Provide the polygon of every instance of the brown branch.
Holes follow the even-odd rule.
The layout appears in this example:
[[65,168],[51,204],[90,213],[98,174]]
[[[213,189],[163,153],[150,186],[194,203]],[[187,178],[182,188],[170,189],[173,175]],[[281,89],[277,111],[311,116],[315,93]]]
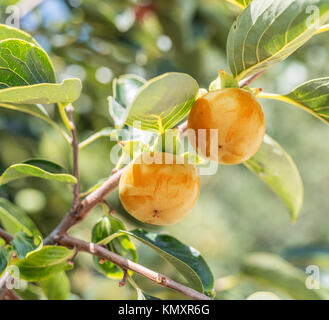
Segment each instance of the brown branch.
[[58,244],[71,248],[78,248],[79,251],[83,251],[99,257],[106,260],[110,261],[125,270],[130,270],[160,285],[181,293],[193,299],[200,300],[211,300],[211,298],[193,289],[176,282],[165,276],[159,273],[149,269],[143,266],[133,262],[114,253],[97,244],[89,243],[82,240],[76,239],[64,234],[57,240]]
[[8,233],[4,230],[0,228],[0,238],[4,239],[7,244],[8,244],[13,240],[13,236]]
[[4,289],[0,289],[0,300],[24,300],[19,296],[17,295],[15,291],[9,289],[3,288]]
[[95,206],[104,201],[107,196],[114,190],[115,190],[119,183],[119,181],[124,169],[121,170],[112,175],[96,190],[88,195],[80,204],[75,210],[71,210],[49,236],[45,239],[44,243],[47,244],[56,243],[58,238],[63,234],[64,234],[74,225],[85,218],[88,214]]
[[73,194],[74,192],[73,210],[75,211],[79,204],[80,198],[80,188],[79,167],[79,163],[78,159],[79,153],[79,147],[77,139],[77,132],[74,120],[74,109],[73,107],[70,103],[66,108],[67,111],[69,115],[72,129],[71,131],[72,135],[72,139],[73,159],[73,165],[74,175],[77,179],[77,183],[74,185],[74,189]]

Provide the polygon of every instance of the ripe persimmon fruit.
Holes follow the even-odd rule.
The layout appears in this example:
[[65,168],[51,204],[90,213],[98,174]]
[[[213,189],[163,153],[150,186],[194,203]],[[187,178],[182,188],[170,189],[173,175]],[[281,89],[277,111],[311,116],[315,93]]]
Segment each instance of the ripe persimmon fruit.
[[122,174],[119,185],[119,194],[121,202],[126,210],[136,219],[145,223],[157,225],[167,225],[176,223],[182,220],[192,209],[198,198],[200,190],[200,180],[195,166],[188,164],[185,158],[170,153],[156,152],[154,153],[150,152],[141,154],[129,164]]
[[[257,152],[261,145],[265,134],[265,117],[261,106],[253,94],[247,90],[236,88],[227,88],[211,91],[198,98],[193,106],[188,119],[188,136],[190,142],[199,155],[209,160],[228,165],[241,163],[249,159]],[[214,143],[210,142],[213,137],[217,138]],[[203,134],[199,134],[200,129],[204,129]],[[210,129],[217,129],[215,131]]]

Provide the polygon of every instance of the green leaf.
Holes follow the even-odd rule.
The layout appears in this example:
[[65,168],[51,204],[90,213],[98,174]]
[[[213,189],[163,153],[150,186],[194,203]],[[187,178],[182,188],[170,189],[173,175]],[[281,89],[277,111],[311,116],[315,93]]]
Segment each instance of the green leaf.
[[69,296],[70,292],[70,282],[65,272],[62,271],[55,274],[47,279],[44,280],[40,282],[40,284],[44,292],[49,300],[67,300]]
[[46,160],[37,159],[35,160],[29,160],[25,162],[19,164],[15,164],[6,169],[4,173],[0,177],[0,185],[3,185],[17,179],[28,177],[36,177],[48,180],[56,181],[69,184],[75,184],[77,181],[75,177],[71,175],[63,173],[57,173],[59,172],[63,172],[61,167],[56,164]]
[[152,248],[163,258],[175,267],[178,272],[186,279],[193,289],[211,296],[214,294],[214,280],[213,275],[204,259],[196,249],[185,245],[173,237],[168,235],[160,235],[152,233],[149,233],[141,229],[137,229],[129,232],[127,231],[122,231],[126,234],[132,236]]
[[291,103],[305,110],[328,124],[329,124],[329,77],[325,78],[312,80],[297,87],[292,92],[287,95],[282,96],[286,98],[288,103]]
[[118,78],[115,78],[113,82],[113,95],[114,97],[123,107],[128,108],[134,100],[140,89],[147,81],[144,79],[136,75],[132,75],[128,74],[127,75],[123,75]]
[[[17,39],[0,40],[0,88],[7,88],[19,86],[24,86],[41,83],[55,83],[56,79],[53,67],[47,53],[37,46],[31,43]],[[0,101],[5,101],[0,98]]]
[[108,96],[109,106],[109,112],[113,120],[114,120],[115,128],[119,129],[123,127],[125,123],[127,116],[127,110],[120,104],[111,96],[109,98]]
[[12,263],[19,267],[19,269],[21,278],[28,281],[38,281],[46,279],[59,272],[67,270],[72,268],[72,265],[67,261],[74,256],[74,251],[60,246],[46,246],[39,250],[29,253],[26,258],[22,259],[18,259]]
[[[92,242],[97,243],[122,230],[125,230],[125,227],[121,221],[112,217],[102,217],[97,223],[94,227],[92,233]],[[107,248],[111,251],[116,253],[135,262],[137,261],[137,254],[136,249],[132,242],[127,235],[124,234],[114,238],[110,243],[106,243]],[[124,275],[122,269],[117,266],[109,261],[104,261],[104,263],[100,263],[100,258],[94,256],[93,258],[96,269],[103,274],[109,277],[115,279],[122,279]]]
[[276,288],[287,293],[294,299],[311,300],[319,300],[328,297],[328,292],[323,289],[307,289],[306,282],[307,275],[302,271],[278,256],[270,253],[252,253],[244,261],[241,267],[242,273],[247,276],[263,285],[265,284],[270,288]]
[[5,89],[0,90],[0,103],[19,104],[42,104],[59,103],[66,104],[71,103],[78,99],[81,93],[82,85],[80,79],[65,79],[61,84],[57,84],[43,83],[31,85],[17,87],[13,87]]
[[13,235],[22,230],[29,236],[42,237],[39,231],[32,220],[27,216],[23,210],[18,207],[14,205],[5,198],[0,198],[0,220],[2,224],[7,231]]
[[227,73],[223,70],[219,70],[219,74],[217,78],[212,82],[211,83],[209,87],[209,91],[214,90],[222,89],[227,88],[239,88],[239,83],[231,75]]
[[296,220],[302,205],[303,199],[303,184],[298,170],[293,160],[277,142],[267,135],[266,134],[262,145],[258,152],[250,159],[244,163],[246,167],[256,174],[263,181],[279,196],[286,205],[290,213],[292,221]]
[[25,232],[21,230],[17,233],[12,241],[13,248],[16,252],[18,257],[21,259],[25,258],[28,253],[34,251],[38,250],[42,248],[42,241],[41,237],[28,236]]
[[146,152],[150,150],[149,146],[141,141],[137,140],[132,140],[128,141],[120,141],[119,145],[121,146],[123,151],[132,159],[133,159],[138,155],[141,153]]
[[149,81],[140,89],[136,97],[128,109],[128,116],[126,122],[129,126],[137,126],[141,125],[139,129],[163,133],[164,130],[172,128],[186,117],[190,110],[198,94],[199,88],[198,83],[190,76],[186,74],[173,72],[164,74]]
[[27,42],[31,43],[37,46],[39,46],[37,42],[27,33],[19,29],[2,24],[0,24],[0,41],[10,39],[18,39],[23,40]]
[[250,3],[253,0],[226,0],[229,2],[235,5],[241,9],[245,9]]
[[128,277],[128,280],[129,282],[136,291],[137,293],[137,300],[162,300],[158,298],[153,296],[149,295],[142,290],[131,277]]
[[[318,23],[323,24],[329,19],[329,2],[326,0],[320,0],[315,3],[314,0],[253,0],[251,4],[244,10],[232,27],[229,34],[227,44],[227,51],[228,63],[233,74],[237,80],[240,80],[268,68],[273,65],[285,59],[311,38],[318,30]],[[311,12],[307,9],[315,4],[319,11],[319,21],[313,17]]]
[[60,132],[67,141],[70,141],[70,139],[66,133],[53,121],[50,119],[48,114],[44,107],[40,105],[11,104],[7,103],[5,104],[0,102],[0,108],[4,108],[17,111],[23,112],[39,118],[45,121],[51,125],[59,132]]
[[[40,105],[34,105],[20,104],[18,105],[1,103],[0,101],[0,107],[6,108],[12,110],[14,110],[30,114],[34,116],[38,117],[47,121],[50,121],[48,113],[44,107]],[[1,92],[3,90],[0,90],[0,94]]]
[[120,77],[113,80],[113,97],[109,97],[109,111],[111,116],[115,122],[116,128],[122,128],[124,125],[128,114],[127,110],[135,98],[139,90],[146,82],[146,80],[142,78],[135,75],[124,75]]
[[1,247],[0,248],[0,278],[6,269],[8,264],[8,256],[12,249],[12,247],[8,245],[7,246]]
[[137,300],[160,300],[162,299],[149,295],[140,289],[137,289]]

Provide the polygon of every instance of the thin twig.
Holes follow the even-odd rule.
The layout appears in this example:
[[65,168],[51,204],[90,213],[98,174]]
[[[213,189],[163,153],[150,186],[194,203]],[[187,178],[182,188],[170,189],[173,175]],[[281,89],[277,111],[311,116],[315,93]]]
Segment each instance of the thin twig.
[[105,260],[111,261],[113,263],[125,270],[130,270],[160,285],[181,293],[193,299],[200,300],[211,300],[211,298],[193,289],[176,282],[165,276],[159,273],[149,269],[143,266],[133,262],[114,253],[106,249],[99,245],[93,243],[89,243],[82,240],[76,239],[64,234],[58,240],[58,244],[62,245],[69,248],[73,248],[75,247],[79,249],[79,251],[83,251],[99,257]]
[[107,207],[109,211],[109,214],[112,215],[116,212],[115,211],[110,203],[106,200],[103,201],[103,202]]
[[9,289],[3,288],[4,289],[0,289],[0,300],[24,300],[19,296],[17,295],[15,291]]
[[263,73],[267,70],[263,70],[247,78],[240,81],[239,84],[240,88],[242,88],[249,85],[263,75]]
[[73,107],[70,103],[66,108],[70,118],[70,122],[72,130],[71,129],[72,137],[73,159],[74,174],[75,178],[76,176],[77,182],[74,186],[74,195],[73,210],[75,211],[77,208],[79,204],[80,200],[80,188],[79,167],[79,162],[78,158],[79,154],[79,147],[77,139],[77,132],[74,120],[74,109]]
[[126,285],[127,278],[128,274],[128,271],[125,269],[123,269],[124,274],[122,279],[119,283],[119,286],[122,287]]
[[8,244],[13,240],[13,236],[8,233],[4,230],[0,228],[0,238],[4,239],[7,244]]

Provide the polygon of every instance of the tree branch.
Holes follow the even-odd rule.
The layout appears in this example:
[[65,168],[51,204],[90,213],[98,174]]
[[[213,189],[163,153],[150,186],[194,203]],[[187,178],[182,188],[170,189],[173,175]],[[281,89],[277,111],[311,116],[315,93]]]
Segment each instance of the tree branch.
[[1,289],[0,290],[0,300],[24,300],[21,297],[17,295],[15,291],[9,289],[3,288]]
[[114,190],[115,190],[119,183],[119,181],[124,169],[121,170],[113,174],[96,190],[87,196],[79,205],[75,210],[71,210],[65,217],[52,233],[45,239],[44,243],[47,244],[56,243],[58,238],[65,233],[74,225],[85,218],[88,214],[95,206],[104,201],[107,196]]
[[13,240],[13,236],[8,233],[4,230],[0,228],[0,237],[5,240],[6,243],[8,244]]
[[99,257],[105,260],[111,261],[118,266],[125,270],[130,270],[160,285],[181,293],[193,299],[200,300],[211,300],[211,298],[193,289],[176,282],[165,276],[161,274],[136,263],[135,263],[112,252],[99,245],[93,243],[89,243],[79,239],[73,238],[65,234],[63,234],[57,241],[57,243],[66,247],[72,248],[76,248],[80,251],[86,252]]

